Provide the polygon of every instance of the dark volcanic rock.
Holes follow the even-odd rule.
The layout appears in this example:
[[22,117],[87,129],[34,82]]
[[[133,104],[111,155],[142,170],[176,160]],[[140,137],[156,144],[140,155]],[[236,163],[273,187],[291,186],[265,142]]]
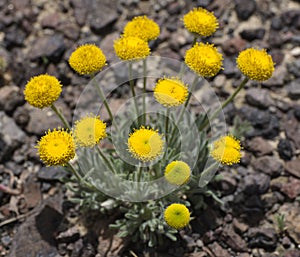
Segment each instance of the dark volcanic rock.
[[263,39],[265,34],[265,29],[261,28],[257,29],[246,29],[240,32],[240,36],[244,39],[248,41],[252,41],[256,39]]
[[231,225],[226,225],[222,232],[221,236],[221,240],[226,244],[233,250],[235,251],[246,252],[247,250],[247,246],[245,241],[236,233],[235,232]]
[[271,98],[268,90],[264,89],[255,88],[251,88],[246,91],[246,101],[251,105],[259,108],[266,109],[273,105],[274,103]]
[[294,80],[288,84],[287,84],[286,88],[287,88],[288,95],[291,99],[296,100],[300,99],[300,78],[299,78],[295,80]]
[[260,173],[255,173],[257,174],[251,174],[244,177],[242,181],[242,191],[249,195],[256,194],[262,194],[266,192],[269,188],[270,182],[270,177],[264,174]]
[[271,139],[278,135],[279,131],[279,127],[280,127],[278,118],[273,114],[272,114],[268,111],[263,111],[252,107],[244,106],[240,109],[240,110],[242,117],[246,119],[254,126],[255,130],[249,131],[251,132],[246,133],[246,136],[250,137],[259,136],[263,136],[264,138]]
[[22,29],[15,25],[12,26],[6,31],[4,39],[4,43],[6,47],[6,48],[10,49],[13,47],[18,46],[22,46],[26,37],[26,34]]
[[15,149],[21,145],[24,141],[26,136],[24,132],[15,124],[14,120],[9,117],[5,115],[5,113],[0,111],[0,162],[10,157],[10,156]]
[[32,47],[29,54],[31,60],[36,60],[40,58],[47,58],[52,62],[56,62],[60,61],[60,59],[66,48],[63,37],[64,36],[57,34],[53,35],[46,35],[42,37],[37,38],[32,44]]
[[213,253],[215,257],[229,257],[231,256],[229,252],[225,249],[220,246],[217,242],[215,242],[209,245],[208,246]]
[[277,16],[275,16],[271,21],[271,28],[274,30],[280,30],[282,29],[284,25],[282,20],[281,17]]
[[273,149],[273,148],[269,142],[261,137],[254,137],[254,138],[249,141],[248,140],[247,146],[247,150],[251,151],[252,152],[257,156],[262,156],[267,155],[272,153]]
[[298,159],[293,160],[288,162],[285,162],[285,171],[294,176],[300,178],[300,160]]
[[239,19],[242,20],[246,20],[253,14],[256,9],[256,4],[254,0],[235,0],[235,10]]
[[293,148],[291,143],[290,140],[286,139],[280,139],[280,140],[277,147],[278,153],[280,157],[284,160],[291,160],[293,156]]
[[287,117],[290,115],[288,114],[283,124],[283,127],[285,131],[286,135],[287,138],[291,140],[294,144],[295,148],[298,149],[300,148],[300,124],[294,116],[290,117]]
[[25,100],[24,101],[24,97],[19,87],[11,85],[12,86],[5,86],[1,88],[0,89],[0,110],[4,110],[5,112],[10,113],[15,110],[15,109],[18,106],[23,104]]
[[271,156],[264,156],[259,158],[258,158],[253,161],[253,166],[256,171],[262,172],[272,177],[275,177],[280,175],[280,174],[283,170],[283,166],[282,162],[275,157]]
[[234,55],[240,52],[245,49],[246,43],[247,42],[239,37],[236,38],[233,38],[226,41],[222,44],[222,48],[225,54],[226,53],[228,55]]
[[117,19],[119,17],[117,11],[116,7],[117,5],[117,1],[115,0],[90,0],[89,9],[89,14],[88,19],[91,29],[96,33],[101,33],[106,30],[109,26],[111,28],[112,23],[114,23]]
[[300,193],[300,180],[292,177],[290,177],[288,183],[286,183],[281,187],[281,191],[287,196],[291,199],[295,199]]
[[292,74],[297,78],[299,78],[300,76],[300,59],[298,59],[293,62],[287,64],[287,68],[288,72]]
[[58,181],[63,178],[67,176],[68,173],[61,167],[56,167],[53,166],[49,167],[42,167],[40,171],[37,174],[37,178],[44,181]]
[[268,250],[273,250],[276,248],[277,242],[277,237],[275,229],[271,228],[250,228],[248,232],[249,241],[248,245],[252,248],[257,247],[262,248]]
[[57,256],[58,253],[56,248],[55,233],[57,233],[58,228],[63,218],[59,204],[59,201],[48,198],[42,205],[36,207],[34,214],[27,218],[25,222],[20,225],[17,232],[14,237],[9,257],[30,256]]

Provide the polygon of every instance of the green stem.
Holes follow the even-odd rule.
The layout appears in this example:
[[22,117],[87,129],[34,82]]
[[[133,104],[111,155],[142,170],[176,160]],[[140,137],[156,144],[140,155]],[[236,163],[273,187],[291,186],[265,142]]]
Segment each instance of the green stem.
[[[184,105],[184,107],[182,107],[179,115],[177,120],[175,124],[178,124],[181,120],[185,110],[188,105],[193,92],[195,88],[198,81],[198,77],[196,74],[194,80],[192,83],[191,87],[189,91],[188,97]],[[176,126],[174,126],[171,137],[171,140],[170,144],[173,143],[173,138],[175,138],[175,136]]]
[[229,103],[233,101],[236,96],[244,87],[249,80],[248,76],[247,78],[246,76],[244,79],[238,87],[231,96],[226,99],[221,105],[212,115],[208,120],[207,118],[202,128],[204,128],[217,117],[221,110],[226,107]]
[[80,176],[76,170],[73,166],[73,165],[68,162],[66,165],[72,172],[80,183],[81,182],[83,181],[81,176]]
[[168,108],[166,109],[165,120],[165,134],[166,144],[168,148],[168,135],[169,119],[170,109]]
[[97,151],[101,157],[106,163],[107,165],[114,174],[115,172],[115,171],[113,167],[113,166],[109,160],[101,150],[99,146],[96,147]]
[[54,106],[54,102],[51,106],[51,108],[60,119],[64,125],[64,126],[70,130],[71,130],[71,128],[68,121],[66,119],[61,111],[57,109],[55,105]]
[[134,104],[137,116],[138,126],[140,126],[139,117],[138,106],[137,104],[135,91],[134,86],[133,75],[132,62],[129,62],[129,82],[132,95],[134,102]]
[[106,98],[104,94],[102,89],[101,88],[98,83],[95,83],[96,88],[99,95],[101,99],[101,102],[102,100],[107,111],[111,121],[113,122],[113,116],[111,110],[109,106]]
[[146,92],[147,76],[147,64],[146,59],[143,59],[143,124],[146,125],[146,94],[145,96]]
[[194,46],[197,42],[198,37],[195,35],[192,43],[192,46]]

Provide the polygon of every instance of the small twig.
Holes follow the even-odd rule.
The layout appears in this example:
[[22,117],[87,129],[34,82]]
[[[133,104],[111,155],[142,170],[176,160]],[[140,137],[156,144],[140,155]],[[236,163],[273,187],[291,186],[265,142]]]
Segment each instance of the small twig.
[[22,191],[23,190],[13,189],[8,187],[2,184],[0,184],[0,191],[1,191],[7,194],[12,195],[20,195]]
[[19,215],[15,217],[5,220],[4,221],[0,223],[0,227],[7,225],[14,222],[31,215],[32,214],[36,212],[36,210],[33,210],[29,212],[21,215]]

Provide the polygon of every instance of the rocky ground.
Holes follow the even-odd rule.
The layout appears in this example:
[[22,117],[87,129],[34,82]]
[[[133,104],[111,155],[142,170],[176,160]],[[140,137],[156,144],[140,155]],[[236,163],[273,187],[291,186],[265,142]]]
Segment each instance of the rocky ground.
[[[232,256],[249,257],[270,256],[300,257],[300,58],[300,1],[278,0],[204,0],[200,1],[148,0],[1,0],[0,5],[0,190],[0,255],[13,257],[34,256],[99,256],[153,256],[154,252],[159,256],[227,257]],[[225,111],[228,123],[232,126],[233,118],[237,116],[251,124],[252,129],[245,134],[243,157],[241,164],[232,168],[225,168],[220,171],[221,178],[210,185],[218,192],[225,205],[221,207],[210,198],[206,199],[207,208],[193,215],[197,218],[191,222],[192,229],[180,232],[177,243],[166,242],[165,247],[153,250],[122,241],[106,228],[110,220],[106,217],[99,218],[96,213],[90,213],[92,224],[83,219],[76,205],[68,201],[65,188],[59,181],[68,174],[58,169],[43,167],[36,155],[35,142],[49,128],[57,127],[60,123],[50,110],[38,110],[25,103],[23,95],[24,86],[30,77],[46,72],[59,78],[64,86],[62,97],[57,103],[70,120],[77,100],[88,79],[76,75],[67,64],[68,58],[76,46],[87,42],[99,45],[107,57],[109,65],[118,62],[113,50],[113,40],[117,38],[127,21],[138,15],[146,14],[161,26],[161,35],[151,46],[153,54],[181,60],[194,38],[184,29],[180,18],[195,6],[201,6],[214,11],[220,22],[220,28],[212,39],[225,55],[224,70],[210,82],[220,98],[228,96],[240,80],[240,74],[235,65],[235,59],[239,51],[251,46],[266,47],[276,63],[276,69],[272,78],[264,83],[249,83],[246,90]],[[122,98],[122,93],[113,101],[116,109]]]

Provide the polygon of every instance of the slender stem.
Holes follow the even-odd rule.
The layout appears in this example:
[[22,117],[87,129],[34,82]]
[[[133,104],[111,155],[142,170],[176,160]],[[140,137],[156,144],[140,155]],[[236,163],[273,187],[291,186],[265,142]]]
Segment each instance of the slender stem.
[[95,83],[96,88],[99,95],[104,104],[105,107],[107,111],[111,121],[113,122],[113,116],[111,110],[109,106],[106,98],[104,94],[102,89],[101,88],[98,83]]
[[166,109],[165,120],[165,134],[166,144],[168,148],[168,135],[169,119],[170,109],[168,108]]
[[183,73],[184,75],[185,67],[186,67],[184,62],[182,62],[181,65],[178,77],[180,78],[178,79],[182,79]]
[[192,43],[192,46],[194,46],[197,42],[198,37],[195,35]]
[[138,172],[137,170],[138,175],[137,180],[139,182],[141,182],[142,168],[141,166],[138,166]]
[[146,59],[143,59],[143,124],[146,125],[146,92],[147,76],[147,64]]
[[[185,103],[182,107],[177,120],[176,123],[177,125],[181,120],[185,110],[188,105],[193,92],[195,88],[198,81],[198,75],[195,75],[194,81],[193,81],[189,92],[188,97]],[[176,126],[174,126],[171,137],[171,140],[170,145],[173,141],[173,137],[174,139],[175,137]]]
[[54,106],[54,102],[51,106],[51,108],[60,119],[64,125],[64,126],[70,130],[71,130],[71,128],[68,121],[66,119],[61,111],[57,109],[55,105]]
[[134,102],[134,104],[137,116],[138,122],[138,126],[140,125],[139,118],[138,106],[137,104],[135,91],[134,86],[133,75],[132,62],[129,62],[129,82],[132,95]]
[[246,77],[244,79],[232,95],[225,100],[221,105],[212,115],[208,120],[207,118],[202,128],[203,128],[207,126],[209,122],[212,122],[218,115],[222,109],[226,107],[229,103],[233,101],[233,100],[236,96],[244,87],[249,80],[249,79],[250,78]]
[[113,166],[110,161],[101,150],[102,149],[98,146],[96,147],[97,151],[101,157],[106,163],[107,165],[114,174],[115,172],[115,170]]
[[73,166],[73,165],[68,162],[66,165],[72,172],[75,176],[79,182],[82,182],[82,177],[81,177]]

